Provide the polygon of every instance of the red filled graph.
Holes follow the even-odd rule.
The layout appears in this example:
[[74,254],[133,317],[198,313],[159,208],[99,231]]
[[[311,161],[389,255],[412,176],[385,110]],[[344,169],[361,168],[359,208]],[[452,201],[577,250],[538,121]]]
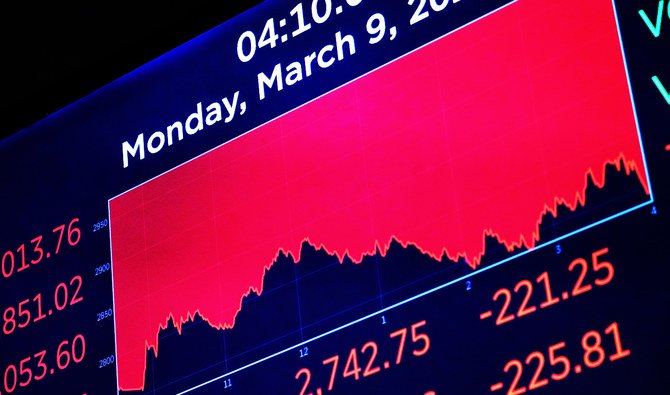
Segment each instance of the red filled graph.
[[538,240],[541,217],[563,205],[573,210],[584,203],[588,177],[599,187],[605,186],[605,165],[613,164],[626,173],[635,171],[645,191],[649,191],[611,3],[607,1],[581,2],[554,2],[521,0],[171,171],[110,201],[118,369],[120,389],[143,389],[147,349],[159,356],[158,333],[172,318],[179,329],[198,312],[213,328],[232,328],[243,297],[252,290],[262,294],[263,275],[280,254],[290,255],[300,265],[300,248],[304,241],[333,255],[359,262],[365,255],[385,254],[392,240],[415,247],[435,258],[464,259],[475,269],[484,253],[484,236],[494,236],[509,249],[533,247]]

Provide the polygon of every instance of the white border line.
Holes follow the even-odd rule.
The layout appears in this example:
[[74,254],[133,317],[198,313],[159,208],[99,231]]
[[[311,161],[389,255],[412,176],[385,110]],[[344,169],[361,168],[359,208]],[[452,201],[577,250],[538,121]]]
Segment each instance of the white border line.
[[112,240],[111,206],[110,205],[111,200],[108,200],[107,205],[108,210],[109,226],[108,233],[109,231],[110,263],[110,279],[112,283],[112,298],[114,330],[114,347],[116,378],[116,393],[120,394],[119,381],[118,352],[117,330],[116,307],[115,296],[114,277],[114,273]]
[[649,174],[648,166],[640,129],[637,112],[635,106],[635,102],[633,96],[632,86],[628,69],[628,66],[625,54],[618,17],[618,12],[616,7],[615,0],[612,0],[612,5],[619,41],[623,63],[624,68],[626,75],[630,99],[635,121],[640,149],[641,151],[644,168],[651,200],[653,203],[654,199],[653,190],[651,184],[651,180]]

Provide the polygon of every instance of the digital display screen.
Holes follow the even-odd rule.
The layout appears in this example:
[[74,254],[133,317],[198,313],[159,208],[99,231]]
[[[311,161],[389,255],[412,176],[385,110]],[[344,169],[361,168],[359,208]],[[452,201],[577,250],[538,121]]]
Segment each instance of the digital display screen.
[[415,394],[661,394],[669,388],[670,271],[666,252],[669,225],[670,95],[670,5],[663,1],[406,0],[268,0],[1,142],[2,228],[0,235],[0,394]]

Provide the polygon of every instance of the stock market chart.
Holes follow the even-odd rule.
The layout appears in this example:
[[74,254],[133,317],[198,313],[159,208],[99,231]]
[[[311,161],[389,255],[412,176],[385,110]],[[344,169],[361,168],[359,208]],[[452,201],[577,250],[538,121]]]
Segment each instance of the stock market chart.
[[0,182],[3,186],[0,296],[0,395],[46,393],[89,394],[509,394],[667,393],[669,293],[665,248],[669,225],[670,107],[669,5],[664,2],[495,0],[306,0],[301,2],[268,0],[0,143]]

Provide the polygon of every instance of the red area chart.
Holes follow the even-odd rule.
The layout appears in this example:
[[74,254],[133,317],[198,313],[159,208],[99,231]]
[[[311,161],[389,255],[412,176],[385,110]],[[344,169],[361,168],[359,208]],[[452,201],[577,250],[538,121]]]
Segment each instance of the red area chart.
[[213,328],[233,327],[242,297],[252,290],[262,294],[263,275],[280,254],[289,254],[300,264],[300,246],[305,241],[332,254],[358,262],[368,254],[385,254],[391,240],[413,245],[433,257],[463,258],[475,269],[484,253],[484,235],[492,235],[510,249],[536,245],[541,216],[563,204],[572,210],[583,203],[588,176],[599,187],[605,186],[605,165],[614,164],[627,173],[635,171],[645,191],[649,192],[612,6],[609,1],[559,2],[522,0],[332,92],[257,129],[111,200],[110,207],[119,388],[126,390],[143,388],[147,349],[159,356],[158,333],[172,318],[179,329],[198,312]]

